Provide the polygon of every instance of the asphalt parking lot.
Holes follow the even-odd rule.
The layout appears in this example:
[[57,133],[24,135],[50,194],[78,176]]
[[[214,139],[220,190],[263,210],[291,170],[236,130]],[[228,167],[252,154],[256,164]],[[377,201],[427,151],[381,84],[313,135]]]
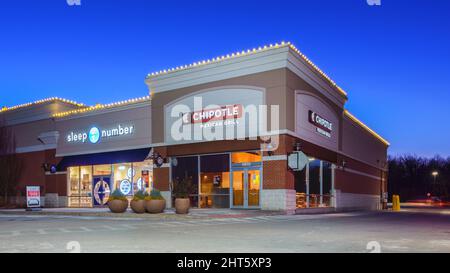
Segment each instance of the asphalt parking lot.
[[0,252],[157,252],[254,252],[258,253],[267,252],[273,253],[282,252],[408,252],[450,252],[450,209],[441,209],[420,208],[404,210],[398,213],[392,212],[359,212],[318,215],[256,215],[247,217],[211,218],[194,219],[173,217],[144,219],[136,218],[120,218],[89,216],[46,215],[26,215],[0,214]]

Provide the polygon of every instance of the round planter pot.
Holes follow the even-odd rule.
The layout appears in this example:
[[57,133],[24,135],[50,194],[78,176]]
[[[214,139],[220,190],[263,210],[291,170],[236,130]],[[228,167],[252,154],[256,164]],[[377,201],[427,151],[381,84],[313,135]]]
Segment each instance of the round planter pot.
[[176,198],[175,203],[175,209],[177,214],[186,214],[189,212],[190,204],[190,199],[188,198]]
[[108,206],[111,211],[111,212],[116,213],[122,213],[126,211],[128,207],[128,201],[120,200],[113,200],[108,202]]
[[161,200],[147,200],[145,206],[147,212],[150,213],[162,213],[164,210],[166,205],[166,201],[163,199]]
[[133,211],[134,212],[140,214],[145,213],[146,209],[146,201],[144,200],[133,200],[130,202],[130,206]]

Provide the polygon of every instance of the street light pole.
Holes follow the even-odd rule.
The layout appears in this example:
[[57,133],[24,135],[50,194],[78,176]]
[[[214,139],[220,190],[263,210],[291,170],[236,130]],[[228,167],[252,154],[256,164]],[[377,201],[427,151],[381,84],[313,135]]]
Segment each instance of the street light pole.
[[433,188],[432,186],[433,190],[435,190],[436,184],[436,179],[439,174],[438,171],[433,171],[432,173],[433,179],[434,177]]

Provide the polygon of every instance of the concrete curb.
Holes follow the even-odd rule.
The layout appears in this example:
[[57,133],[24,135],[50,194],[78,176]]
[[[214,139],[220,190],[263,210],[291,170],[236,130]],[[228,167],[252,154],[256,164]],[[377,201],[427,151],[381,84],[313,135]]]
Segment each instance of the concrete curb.
[[253,212],[249,213],[239,212],[227,214],[223,213],[204,212],[192,211],[186,215],[176,214],[173,212],[167,212],[160,214],[137,214],[128,209],[125,213],[98,212],[76,211],[71,212],[69,211],[46,211],[44,208],[42,211],[0,210],[0,215],[46,216],[63,216],[86,217],[113,218],[123,219],[162,220],[183,220],[206,219],[242,218],[257,217],[264,216],[285,215],[278,212]]
[[25,211],[0,211],[0,215],[17,215],[32,216],[36,215],[43,216],[63,216],[86,217],[99,217],[110,218],[133,219],[138,219],[149,220],[153,219],[158,220],[170,220],[179,219],[177,220],[186,219],[201,219],[205,217],[201,217],[190,215],[165,214],[136,214],[130,211],[123,213],[118,214],[107,212],[103,213],[93,212],[59,212],[39,211],[35,212]]

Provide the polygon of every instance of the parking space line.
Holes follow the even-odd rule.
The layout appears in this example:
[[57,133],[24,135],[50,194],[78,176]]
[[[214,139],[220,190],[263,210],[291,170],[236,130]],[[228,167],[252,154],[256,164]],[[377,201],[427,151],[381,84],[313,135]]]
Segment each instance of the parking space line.
[[43,229],[38,229],[36,230],[39,235],[44,235],[49,234]]
[[91,229],[83,226],[84,227],[80,227],[81,230],[86,232],[90,232],[95,231]]
[[107,225],[102,225],[104,226],[100,226],[111,231],[116,231],[120,230],[120,229]]

